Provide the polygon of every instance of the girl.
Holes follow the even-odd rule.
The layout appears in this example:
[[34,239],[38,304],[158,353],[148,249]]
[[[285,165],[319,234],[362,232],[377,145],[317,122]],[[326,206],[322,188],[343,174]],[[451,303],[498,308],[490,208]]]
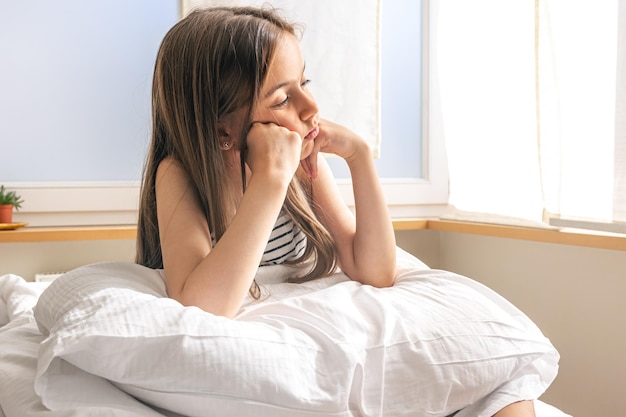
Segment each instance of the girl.
[[[304,61],[294,27],[269,10],[250,8],[211,8],[194,12],[174,26],[164,39],[158,53],[153,82],[153,134],[144,175],[139,216],[137,262],[151,268],[163,268],[168,295],[184,305],[200,307],[208,312],[232,318],[236,315],[249,291],[258,298],[259,290],[254,280],[258,266],[281,263],[298,266],[294,281],[304,281],[330,275],[339,267],[351,279],[377,287],[391,286],[394,282],[396,248],[393,229],[367,142],[348,129],[323,119],[308,86]],[[320,152],[335,154],[345,160],[351,172],[355,202],[354,216],[342,201],[329,168]],[[532,416],[532,403],[524,402],[508,406],[501,414],[517,410],[515,416]]]
[[[267,10],[217,8],[197,11],[180,22],[166,35],[158,54],[153,83],[153,136],[146,169],[140,210],[138,263],[154,268],[164,268],[168,295],[185,305],[194,305],[214,314],[232,317],[237,313],[249,289],[258,294],[254,278],[259,265],[283,262],[295,265],[313,265],[293,278],[302,281],[330,275],[338,266],[353,280],[380,287],[392,285],[395,271],[395,237],[367,142],[349,130],[320,118],[319,110],[308,88],[304,61],[294,28]],[[333,153],[346,160],[353,176],[356,213],[355,217],[340,198],[330,170],[319,152]]]

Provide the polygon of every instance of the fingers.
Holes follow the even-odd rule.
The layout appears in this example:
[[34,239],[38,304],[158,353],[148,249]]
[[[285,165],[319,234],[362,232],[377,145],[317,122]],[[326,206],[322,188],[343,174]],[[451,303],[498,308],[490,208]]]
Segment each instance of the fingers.
[[299,134],[273,123],[262,123],[254,122],[247,135],[248,152],[247,150],[246,161],[248,165],[253,173],[264,173],[272,175],[277,175],[283,178],[289,177],[294,175],[300,163],[300,157],[302,140]]
[[347,161],[353,159],[356,154],[366,143],[359,135],[345,127],[329,121],[325,119],[321,119],[319,123],[320,133],[316,139],[316,142],[320,141],[320,148],[317,150],[327,153],[332,153],[342,158]]

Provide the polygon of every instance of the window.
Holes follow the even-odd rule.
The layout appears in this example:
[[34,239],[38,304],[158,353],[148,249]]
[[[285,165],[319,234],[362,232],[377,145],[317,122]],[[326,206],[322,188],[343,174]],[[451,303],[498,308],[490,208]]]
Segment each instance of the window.
[[[541,3],[538,23],[538,111],[541,129],[539,138],[546,216],[551,225],[588,228],[626,233],[626,88],[626,11],[617,0],[606,0],[589,9],[580,3],[550,0]],[[580,30],[581,23],[586,28],[583,34]]]
[[512,2],[451,0],[438,3],[435,51],[437,58],[436,76],[440,79],[442,111],[450,174],[450,204],[461,212],[483,213],[483,220],[503,221],[503,215],[513,222],[524,220],[541,227],[547,220],[551,225],[600,228],[613,231],[624,231],[625,211],[626,167],[626,98],[624,90],[626,63],[624,41],[626,24],[624,8],[619,9],[617,0],[608,0],[589,9],[585,3],[560,0],[543,0],[535,2]]
[[[425,0],[408,3],[400,0],[383,0],[382,5],[381,40],[382,44],[381,103],[382,134],[380,158],[375,162],[393,218],[438,216],[445,212],[448,198],[448,177],[437,91],[431,92],[431,85],[437,80],[431,79],[431,65],[430,46],[434,40],[431,30],[431,25],[434,18],[429,6],[432,2]],[[346,200],[352,202],[349,173],[343,161],[330,159],[330,163]]]
[[[60,1],[39,8],[38,14],[33,15],[32,8],[13,2],[0,5],[0,53],[11,58],[12,65],[0,68],[0,82],[5,92],[0,99],[0,141],[14,140],[9,152],[16,156],[0,166],[0,180],[11,188],[17,188],[26,202],[18,218],[33,225],[66,225],[127,224],[135,222],[141,170],[150,130],[149,87],[156,50],[164,34],[177,21],[180,4],[173,0],[156,4],[147,0],[131,5],[122,0],[98,4],[101,25],[91,25],[92,7],[73,8],[72,2]],[[429,111],[428,61],[430,20],[427,0],[415,2],[408,6],[400,0],[379,0],[384,10],[382,26],[383,58],[382,132],[383,136],[382,157],[377,163],[392,214],[397,217],[434,216],[441,212],[447,200],[447,175],[443,142],[436,139],[442,129],[436,111]],[[41,38],[49,38],[55,48],[61,46],[67,49],[39,52]],[[351,203],[351,186],[344,178],[337,180],[347,201]],[[26,32],[20,32],[24,21],[34,22]],[[18,18],[20,13],[30,15],[29,19]],[[109,36],[110,28],[115,28],[116,36]],[[91,53],[96,54],[90,58],[81,58]],[[94,102],[93,97],[105,98]],[[336,175],[342,176],[340,166]]]
[[0,91],[0,141],[3,151],[3,161],[0,165],[0,182],[13,189],[18,189],[25,202],[17,218],[32,225],[76,225],[132,223],[136,221],[138,183],[149,138],[150,122],[150,86],[156,51],[165,33],[177,20],[178,13],[176,1],[165,2],[112,0],[105,2],[81,2],[62,0],[29,2],[13,1],[0,2]]

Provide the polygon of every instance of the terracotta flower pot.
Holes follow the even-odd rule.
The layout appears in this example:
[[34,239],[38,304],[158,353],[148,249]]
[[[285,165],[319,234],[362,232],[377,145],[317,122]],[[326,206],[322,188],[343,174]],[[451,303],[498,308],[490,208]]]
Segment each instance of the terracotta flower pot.
[[0,204],[0,224],[10,224],[12,223],[14,206],[10,204]]

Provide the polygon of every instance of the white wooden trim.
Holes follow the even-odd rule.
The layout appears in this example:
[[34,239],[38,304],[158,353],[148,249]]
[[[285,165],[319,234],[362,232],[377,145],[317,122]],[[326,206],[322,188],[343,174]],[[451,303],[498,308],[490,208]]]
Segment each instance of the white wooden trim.
[[595,231],[622,234],[626,234],[626,223],[617,221],[603,221],[582,219],[578,219],[562,217],[558,215],[548,214],[548,224],[556,227],[593,230]]
[[[104,225],[125,225],[136,224],[140,189],[139,182],[79,182],[57,183],[50,182],[30,183],[15,183],[5,184],[8,189],[15,190],[23,199],[22,209],[14,214],[14,222],[27,222],[31,226],[81,226]],[[423,217],[439,216],[446,211],[446,194],[437,188],[436,184],[423,180],[400,179],[381,179],[390,211],[394,218]],[[354,202],[351,183],[347,181],[340,181],[338,185],[342,196],[349,206],[353,207]]]
[[31,226],[74,226],[97,225],[136,224],[139,198],[139,182],[20,182],[4,184],[8,189],[15,190],[22,198],[24,202],[20,211],[14,213],[14,222],[27,222]]

